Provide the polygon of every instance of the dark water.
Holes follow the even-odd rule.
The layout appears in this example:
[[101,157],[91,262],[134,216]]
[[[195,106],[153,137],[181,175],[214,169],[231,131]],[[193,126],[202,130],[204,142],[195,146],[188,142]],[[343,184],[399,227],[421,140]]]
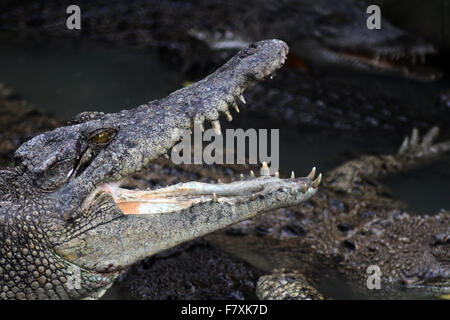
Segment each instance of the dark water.
[[[39,46],[10,44],[0,39],[0,81],[11,87],[27,99],[59,118],[66,119],[82,111],[92,110],[110,112],[137,106],[150,100],[160,98],[181,87],[184,81],[188,80],[179,72],[161,62],[157,54],[130,49],[119,49],[88,42],[81,43],[74,41],[51,41]],[[386,153],[395,152],[404,137],[374,132],[360,134],[300,133],[294,128],[280,128],[280,163],[285,172],[296,171],[298,175],[306,175],[313,165],[323,172],[345,161],[366,153]],[[444,162],[397,177],[388,178],[385,182],[393,194],[409,203],[419,214],[433,214],[441,208],[450,208],[450,171],[449,160]],[[379,91],[388,90],[397,96],[429,102],[433,94],[445,86],[449,82],[422,85],[403,80],[371,78],[354,76],[348,81],[372,81]],[[106,299],[127,299],[132,298],[128,290],[116,284],[105,296]],[[252,121],[233,120],[234,127],[252,128]]]
[[28,100],[45,109],[55,116],[62,119],[68,119],[81,112],[91,110],[109,112],[116,112],[126,108],[131,108],[151,100],[163,97],[182,86],[182,78],[179,73],[159,62],[156,54],[149,52],[145,53],[134,50],[110,48],[93,43],[81,43],[77,41],[63,41],[53,40],[37,46],[28,45],[9,45],[0,37],[0,80],[14,89]]

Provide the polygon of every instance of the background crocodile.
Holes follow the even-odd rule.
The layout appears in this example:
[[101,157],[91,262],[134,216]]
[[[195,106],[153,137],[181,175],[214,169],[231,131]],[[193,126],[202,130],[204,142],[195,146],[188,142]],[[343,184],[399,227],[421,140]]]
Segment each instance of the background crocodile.
[[267,176],[268,169],[263,167],[261,177],[227,184],[184,183],[153,191],[135,191],[118,187],[117,182],[143,168],[151,161],[166,153],[180,138],[179,130],[211,121],[216,130],[220,130],[218,120],[220,113],[228,113],[228,109],[249,85],[268,77],[284,64],[288,49],[283,41],[269,40],[256,43],[242,50],[219,70],[190,87],[176,91],[164,99],[113,114],[86,112],[75,117],[68,125],[40,135],[24,143],[15,153],[15,166],[0,172],[0,283],[2,299],[22,299],[95,298],[101,296],[127,267],[140,259],[235,222],[251,217],[260,212],[297,204],[316,194],[321,175],[312,182],[313,177],[284,179]]
[[66,29],[66,8],[73,2],[62,0],[53,2],[35,1],[6,1],[2,6],[0,29],[17,31],[25,38],[45,38],[43,34],[81,37],[112,42],[124,46],[136,44],[145,47],[161,48],[187,69],[198,72],[207,72],[227,59],[238,49],[262,38],[281,38],[292,47],[292,62],[303,70],[318,71],[327,69],[331,66],[385,73],[426,81],[436,80],[441,75],[439,71],[426,67],[426,56],[437,53],[432,45],[387,22],[382,14],[382,30],[371,31],[366,26],[366,8],[371,2],[351,0],[304,0],[298,1],[286,0],[274,2],[265,0],[239,1],[200,0],[178,1],[171,0],[157,1],[77,1],[82,11],[82,29],[78,31]]

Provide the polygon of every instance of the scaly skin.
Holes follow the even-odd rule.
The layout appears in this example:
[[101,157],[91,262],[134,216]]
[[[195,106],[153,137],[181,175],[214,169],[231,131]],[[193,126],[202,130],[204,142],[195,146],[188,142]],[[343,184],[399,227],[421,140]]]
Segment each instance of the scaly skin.
[[130,1],[119,0],[91,1],[77,1],[81,11],[82,23],[81,30],[67,30],[66,25],[66,8],[74,2],[66,0],[47,2],[38,0],[24,5],[15,3],[3,4],[0,29],[17,31],[26,37],[45,38],[42,34],[70,37],[83,37],[125,45],[135,44],[140,46],[164,49],[179,57],[185,69],[193,70],[215,68],[237,50],[259,39],[272,38],[282,39],[290,45],[295,56],[306,62],[307,67],[301,64],[303,69],[315,70],[327,70],[330,66],[390,74],[425,81],[433,81],[440,77],[440,72],[424,67],[425,55],[437,53],[433,46],[391,24],[382,17],[382,30],[369,30],[366,25],[368,3],[352,0],[303,0],[299,1],[285,0],[275,2],[268,0],[253,0],[244,2],[236,0],[223,1],[219,0],[157,1],[140,0]]
[[160,214],[150,210],[144,214],[124,214],[119,199],[131,191],[117,187],[116,183],[147,166],[151,161],[168,152],[179,139],[179,130],[211,121],[217,121],[221,112],[225,113],[247,87],[270,76],[283,65],[289,48],[283,41],[268,40],[253,44],[242,50],[216,72],[189,87],[176,91],[164,99],[112,114],[90,112],[80,114],[67,125],[37,136],[22,145],[15,153],[15,166],[0,172],[0,299],[43,299],[98,298],[128,266],[143,258],[265,211],[300,203],[315,194],[320,180],[312,181],[311,177],[295,179],[281,179],[268,176],[228,184],[209,184],[190,183],[148,192],[157,198],[177,201],[184,196],[192,199],[188,206],[179,205]]

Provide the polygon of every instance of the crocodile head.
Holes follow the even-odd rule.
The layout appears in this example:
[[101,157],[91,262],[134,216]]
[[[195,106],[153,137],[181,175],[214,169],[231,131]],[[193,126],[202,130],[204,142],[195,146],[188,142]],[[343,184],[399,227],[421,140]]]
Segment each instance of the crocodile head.
[[142,191],[121,189],[119,185],[121,180],[145,167],[152,160],[167,153],[179,139],[178,130],[218,120],[221,113],[226,113],[249,85],[268,77],[283,65],[289,48],[283,41],[269,40],[255,43],[242,50],[214,73],[192,85],[174,92],[164,99],[113,114],[83,113],[74,118],[68,125],[37,136],[22,145],[15,153],[16,164],[13,168],[0,172],[0,298],[98,298],[128,266],[145,257],[268,210],[297,204],[315,194],[320,178],[312,182],[312,177],[284,179],[266,174],[257,178],[224,184],[210,184],[195,182],[173,185],[163,189]]

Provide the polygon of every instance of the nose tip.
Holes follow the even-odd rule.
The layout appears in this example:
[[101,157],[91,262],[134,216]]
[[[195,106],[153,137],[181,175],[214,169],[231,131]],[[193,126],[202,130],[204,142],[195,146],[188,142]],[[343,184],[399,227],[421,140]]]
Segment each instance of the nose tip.
[[283,41],[278,39],[272,39],[271,42],[275,44],[275,46],[281,48],[284,52],[284,54],[286,57],[289,51],[289,48],[287,44]]

